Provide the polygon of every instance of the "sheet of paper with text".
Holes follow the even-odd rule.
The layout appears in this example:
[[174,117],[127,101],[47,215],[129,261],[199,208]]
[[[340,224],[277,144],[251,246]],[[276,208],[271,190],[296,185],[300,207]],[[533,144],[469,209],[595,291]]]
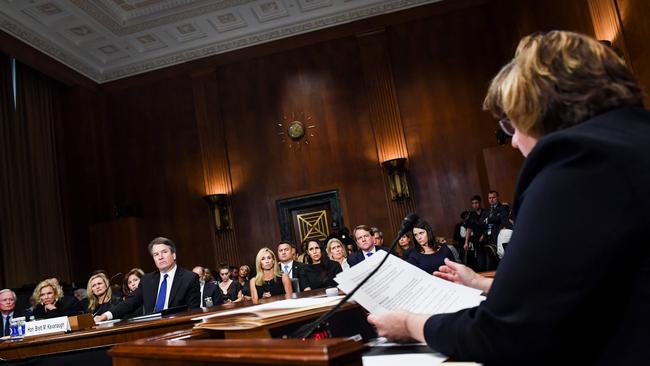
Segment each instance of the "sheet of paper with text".
[[[485,299],[478,290],[438,278],[391,254],[382,267],[355,294],[352,298],[371,313],[381,313],[394,310],[404,310],[416,313],[432,314],[448,313],[475,306]],[[338,274],[335,278],[339,288],[346,293],[350,291],[372,271],[387,254],[384,250],[378,252],[351,268]]]

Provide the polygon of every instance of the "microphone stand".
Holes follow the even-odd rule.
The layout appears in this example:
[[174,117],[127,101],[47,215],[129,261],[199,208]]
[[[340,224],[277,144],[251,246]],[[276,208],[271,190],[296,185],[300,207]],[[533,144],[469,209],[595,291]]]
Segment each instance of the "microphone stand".
[[321,327],[325,322],[331,318],[338,309],[344,304],[375,274],[388,258],[389,255],[394,252],[394,250],[399,240],[407,231],[411,230],[416,221],[420,218],[416,215],[412,213],[405,218],[401,229],[398,234],[392,242],[389,250],[387,254],[377,266],[351,291],[331,309],[312,322],[308,323],[301,327],[291,334],[290,338],[305,339],[311,336],[311,335],[316,329]]

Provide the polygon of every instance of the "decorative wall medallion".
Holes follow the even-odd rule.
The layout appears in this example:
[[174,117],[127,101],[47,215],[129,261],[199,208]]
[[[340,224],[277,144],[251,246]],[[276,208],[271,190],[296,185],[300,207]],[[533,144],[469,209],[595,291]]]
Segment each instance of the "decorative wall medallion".
[[278,134],[281,138],[281,143],[287,143],[290,149],[295,146],[299,148],[301,144],[309,144],[311,138],[315,137],[315,130],[316,126],[310,116],[306,117],[304,113],[300,112],[297,117],[295,113],[292,113],[291,117],[283,116],[282,121],[277,124],[280,130]]

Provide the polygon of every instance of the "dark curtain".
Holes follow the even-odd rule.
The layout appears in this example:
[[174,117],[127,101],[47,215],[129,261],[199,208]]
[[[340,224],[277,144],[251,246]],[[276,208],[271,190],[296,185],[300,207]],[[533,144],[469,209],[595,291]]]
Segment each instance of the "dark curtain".
[[8,196],[8,186],[6,182],[5,175],[8,165],[8,154],[6,153],[7,147],[4,142],[6,139],[6,128],[13,119],[13,98],[11,69],[10,58],[0,53],[0,202],[2,213],[0,216],[0,246],[2,257],[0,261],[0,265],[4,269],[0,271],[0,287],[5,287],[5,280],[4,271],[7,254],[5,250],[6,245],[5,243],[6,229],[3,217],[8,214],[4,198]]
[[0,217],[0,244],[2,248],[2,277],[5,287],[18,287],[25,284],[34,283],[48,277],[56,276],[68,281],[70,277],[70,264],[68,247],[65,235],[54,131],[56,112],[55,106],[59,98],[59,85],[45,76],[16,62],[16,94],[17,106],[14,112],[10,94],[7,102],[6,93],[6,71],[2,69],[2,122],[0,140],[0,181],[2,188],[0,195],[3,213]]

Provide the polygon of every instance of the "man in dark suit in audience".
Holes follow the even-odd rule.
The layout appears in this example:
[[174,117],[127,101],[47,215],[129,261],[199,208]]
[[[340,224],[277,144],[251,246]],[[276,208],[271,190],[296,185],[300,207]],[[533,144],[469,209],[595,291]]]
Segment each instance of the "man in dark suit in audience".
[[[206,307],[218,305],[222,305],[224,301],[222,292],[218,289],[216,284],[212,282],[206,282],[205,275],[205,268],[201,266],[197,266],[193,268],[192,272],[196,273],[199,277],[200,285],[200,291],[201,307]],[[206,299],[210,299],[212,304],[206,303]]]
[[384,248],[375,245],[375,241],[371,228],[365,225],[359,225],[353,230],[352,235],[354,238],[359,249],[359,250],[353,253],[347,258],[347,262],[351,267],[359,263],[367,258],[371,256],[379,250],[385,250]]
[[299,280],[301,271],[303,270],[304,264],[294,260],[296,252],[296,248],[293,244],[285,242],[280,242],[277,247],[278,261],[278,265],[280,269],[283,273],[287,273],[292,282],[294,292],[299,292],[300,290],[299,285],[297,280]]
[[170,308],[181,306],[187,306],[191,308],[199,308],[201,303],[200,298],[200,288],[198,275],[176,265],[176,245],[169,239],[161,237],[155,239],[149,244],[148,248],[158,270],[147,274],[142,278],[137,289],[127,296],[124,301],[105,313],[95,317],[95,321],[103,321],[121,317],[144,305],[144,313],[148,314]]
[[15,292],[9,289],[0,290],[0,311],[1,315],[0,319],[1,321],[0,328],[1,332],[0,337],[10,335],[10,324],[11,320],[15,318],[24,316],[23,312],[15,309],[16,301],[16,296]]

